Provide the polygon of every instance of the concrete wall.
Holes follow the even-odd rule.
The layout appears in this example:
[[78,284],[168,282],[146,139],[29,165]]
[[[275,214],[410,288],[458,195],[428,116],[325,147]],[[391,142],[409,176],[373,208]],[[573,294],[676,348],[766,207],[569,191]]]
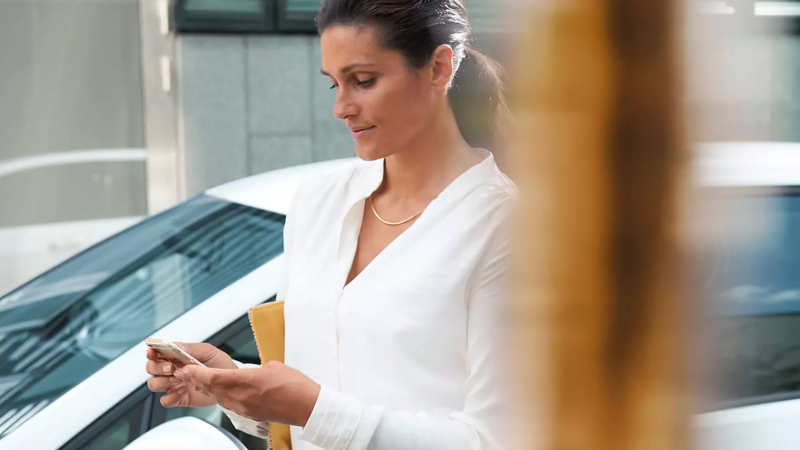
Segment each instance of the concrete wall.
[[319,39],[315,36],[295,35],[273,36],[233,36],[181,35],[178,40],[179,132],[183,150],[187,196],[213,186],[242,177],[271,170],[318,161],[354,156],[353,144],[346,127],[332,116],[334,96],[326,77],[320,75]]
[[[144,147],[137,0],[92,0],[70,1],[35,0],[0,0],[0,164],[21,158],[79,150]],[[142,215],[146,212],[144,162],[62,164],[0,177],[0,227]]]

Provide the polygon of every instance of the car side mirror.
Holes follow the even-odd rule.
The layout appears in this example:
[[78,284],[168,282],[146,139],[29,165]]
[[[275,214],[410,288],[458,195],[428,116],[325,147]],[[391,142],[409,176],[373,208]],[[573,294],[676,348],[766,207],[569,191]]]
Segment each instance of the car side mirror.
[[161,450],[165,449],[176,450],[248,450],[242,443],[227,431],[194,417],[184,417],[166,422],[148,431],[126,446],[123,450]]

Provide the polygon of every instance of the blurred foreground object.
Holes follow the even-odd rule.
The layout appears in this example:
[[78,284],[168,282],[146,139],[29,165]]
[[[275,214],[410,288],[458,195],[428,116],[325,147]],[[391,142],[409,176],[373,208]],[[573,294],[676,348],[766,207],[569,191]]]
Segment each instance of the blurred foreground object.
[[531,12],[530,30],[522,49],[525,57],[511,98],[519,134],[517,181],[521,189],[520,242],[515,271],[519,329],[523,340],[518,355],[530,418],[534,424],[524,448],[571,449],[674,449],[687,447],[688,407],[686,403],[677,240],[679,176],[684,156],[679,103],[680,79],[675,2],[657,0],[644,2],[599,0],[590,2],[566,1],[539,2]]

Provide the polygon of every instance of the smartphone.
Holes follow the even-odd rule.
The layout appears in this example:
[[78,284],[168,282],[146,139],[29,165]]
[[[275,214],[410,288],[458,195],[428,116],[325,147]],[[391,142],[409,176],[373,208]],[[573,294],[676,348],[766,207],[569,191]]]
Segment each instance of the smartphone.
[[147,338],[144,343],[149,347],[155,349],[163,358],[172,362],[180,367],[192,364],[194,364],[205,367],[206,366],[172,342],[165,340]]

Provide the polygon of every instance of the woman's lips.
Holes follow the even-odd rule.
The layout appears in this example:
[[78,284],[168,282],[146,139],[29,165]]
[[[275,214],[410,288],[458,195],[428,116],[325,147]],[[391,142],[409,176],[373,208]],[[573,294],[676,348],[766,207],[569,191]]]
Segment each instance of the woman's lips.
[[375,126],[370,126],[372,127],[358,129],[356,130],[351,130],[351,135],[353,139],[357,139],[361,137],[366,133],[370,132],[371,130],[375,129]]

